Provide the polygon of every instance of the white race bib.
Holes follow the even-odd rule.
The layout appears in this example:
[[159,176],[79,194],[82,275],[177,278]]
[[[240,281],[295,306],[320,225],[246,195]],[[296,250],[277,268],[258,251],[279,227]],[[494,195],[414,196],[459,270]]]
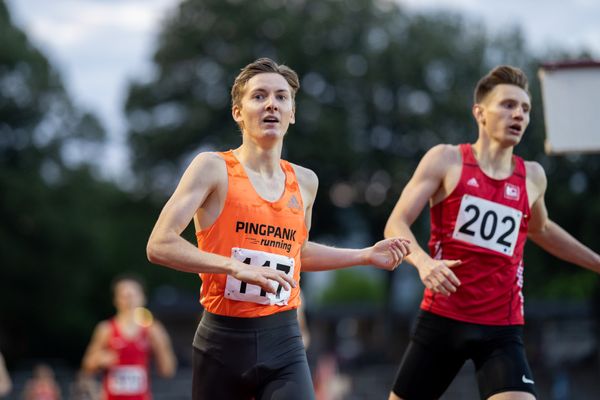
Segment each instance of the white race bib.
[[117,366],[109,370],[108,377],[108,388],[109,392],[115,395],[134,395],[146,392],[147,386],[147,375],[144,367],[136,365],[125,365],[123,366]]
[[461,202],[452,238],[494,251],[509,256],[513,255],[517,240],[522,217],[522,212],[514,208],[477,197],[469,195],[464,195]]
[[[268,305],[286,305],[290,296],[291,290],[286,290],[282,285],[278,284],[277,290],[276,294],[268,293],[259,286],[245,283],[228,274],[224,296],[230,300],[245,301]],[[261,251],[238,248],[232,248],[232,258],[233,258],[246,264],[274,269],[282,271],[289,276],[293,276],[294,272],[294,259],[284,256]]]

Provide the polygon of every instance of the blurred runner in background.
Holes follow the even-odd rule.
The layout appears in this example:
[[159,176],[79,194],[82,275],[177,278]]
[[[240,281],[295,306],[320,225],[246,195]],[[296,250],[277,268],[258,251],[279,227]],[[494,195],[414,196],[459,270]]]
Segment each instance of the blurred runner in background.
[[146,300],[141,280],[131,275],[124,275],[116,279],[112,286],[116,314],[112,319],[100,322],[96,327],[82,362],[82,370],[88,373],[104,372],[103,387],[104,398],[110,400],[147,400],[151,398],[151,394],[149,378],[151,357],[155,362],[156,370],[161,377],[172,377],[176,371],[176,361],[168,334],[161,323],[153,319],[152,314],[144,307]]

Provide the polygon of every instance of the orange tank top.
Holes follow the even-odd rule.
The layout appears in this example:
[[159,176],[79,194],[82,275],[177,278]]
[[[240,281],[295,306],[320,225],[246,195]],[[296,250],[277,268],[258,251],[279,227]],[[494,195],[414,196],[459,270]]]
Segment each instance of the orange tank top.
[[[289,162],[281,160],[280,165],[286,176],[285,189],[280,199],[270,203],[258,195],[251,183],[242,165],[231,151],[218,153],[226,162],[228,178],[228,188],[223,210],[211,226],[196,233],[198,244],[200,250],[228,257],[234,257],[243,263],[281,270],[299,282],[301,265],[300,258],[300,250],[307,237],[303,204],[300,190],[293,167]],[[258,286],[242,282],[227,274],[201,273],[202,280],[200,301],[206,311],[220,315],[250,318],[264,316],[295,308],[300,305],[300,290],[298,285],[289,291],[278,285],[276,294],[267,293]]]

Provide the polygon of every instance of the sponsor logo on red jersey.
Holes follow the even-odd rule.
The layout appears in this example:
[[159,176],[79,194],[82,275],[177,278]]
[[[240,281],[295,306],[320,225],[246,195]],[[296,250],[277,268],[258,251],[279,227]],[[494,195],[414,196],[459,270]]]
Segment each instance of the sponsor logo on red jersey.
[[519,187],[515,185],[510,183],[506,183],[504,193],[504,197],[508,199],[515,200],[519,200],[520,195],[520,191]]

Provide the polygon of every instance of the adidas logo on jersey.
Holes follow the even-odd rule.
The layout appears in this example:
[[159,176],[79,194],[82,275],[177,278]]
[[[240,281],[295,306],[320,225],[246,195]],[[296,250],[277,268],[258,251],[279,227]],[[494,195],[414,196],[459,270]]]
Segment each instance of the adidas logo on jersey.
[[287,205],[288,208],[296,209],[300,209],[300,205],[295,195],[293,195],[288,202]]
[[470,186],[474,187],[479,188],[479,184],[475,177],[471,177],[467,182],[467,185]]

